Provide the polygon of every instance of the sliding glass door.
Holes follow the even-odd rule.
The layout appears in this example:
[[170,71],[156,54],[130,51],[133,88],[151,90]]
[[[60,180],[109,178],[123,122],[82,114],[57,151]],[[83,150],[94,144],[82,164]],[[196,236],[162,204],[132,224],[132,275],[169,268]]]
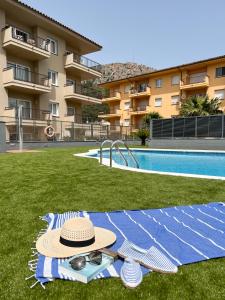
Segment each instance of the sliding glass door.
[[14,79],[17,80],[29,82],[31,81],[30,74],[31,74],[30,72],[30,68],[25,66],[13,63],[8,62],[7,65],[8,68],[12,67],[14,70]]
[[32,117],[32,102],[28,100],[22,100],[13,98],[9,98],[9,103],[8,101],[9,107],[10,107],[18,109],[18,106],[22,105],[22,118],[25,119],[31,119]]

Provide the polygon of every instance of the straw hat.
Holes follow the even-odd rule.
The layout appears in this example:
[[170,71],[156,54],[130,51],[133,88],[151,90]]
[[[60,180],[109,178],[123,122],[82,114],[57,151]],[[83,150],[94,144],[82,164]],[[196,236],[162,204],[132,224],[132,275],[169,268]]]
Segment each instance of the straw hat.
[[87,218],[74,218],[67,221],[63,224],[62,228],[49,231],[43,235],[37,240],[36,245],[38,252],[46,256],[51,257],[62,258],[71,256],[92,251],[100,249],[110,245],[114,243],[116,239],[116,235],[112,231],[99,227],[94,227],[91,221]]

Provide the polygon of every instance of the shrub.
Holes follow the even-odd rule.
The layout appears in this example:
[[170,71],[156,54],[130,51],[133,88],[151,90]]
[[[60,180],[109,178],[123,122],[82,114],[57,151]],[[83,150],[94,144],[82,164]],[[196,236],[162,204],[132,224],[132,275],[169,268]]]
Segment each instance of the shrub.
[[150,123],[150,120],[153,119],[160,119],[163,117],[157,112],[152,112],[148,114],[143,117],[143,125],[147,127],[149,127]]
[[138,138],[139,137],[141,140],[141,145],[145,146],[146,144],[146,140],[149,136],[150,132],[149,133],[149,129],[143,128],[141,130],[140,128],[136,134]]

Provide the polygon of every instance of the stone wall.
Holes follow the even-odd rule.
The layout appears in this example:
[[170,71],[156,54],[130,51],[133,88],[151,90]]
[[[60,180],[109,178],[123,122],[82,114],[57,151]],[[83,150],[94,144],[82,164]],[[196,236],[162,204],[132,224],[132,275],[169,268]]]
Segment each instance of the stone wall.
[[148,142],[148,146],[151,148],[156,149],[179,149],[198,150],[216,150],[225,151],[225,139],[153,139]]

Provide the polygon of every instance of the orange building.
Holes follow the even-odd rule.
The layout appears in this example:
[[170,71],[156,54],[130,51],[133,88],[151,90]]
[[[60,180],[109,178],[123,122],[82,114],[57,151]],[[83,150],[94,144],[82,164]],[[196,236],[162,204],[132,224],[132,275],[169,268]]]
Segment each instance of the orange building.
[[174,117],[179,115],[181,103],[187,99],[190,95],[208,95],[210,98],[217,97],[221,99],[221,110],[225,109],[224,101],[225,95],[225,56],[221,56],[212,58],[155,71],[136,76],[101,84],[101,87],[108,91],[108,96],[102,99],[102,103],[107,103],[109,106],[109,114],[99,115],[99,117],[110,122],[111,125],[118,125],[140,127],[142,122],[143,116],[151,112],[158,112],[162,117],[167,118]]

